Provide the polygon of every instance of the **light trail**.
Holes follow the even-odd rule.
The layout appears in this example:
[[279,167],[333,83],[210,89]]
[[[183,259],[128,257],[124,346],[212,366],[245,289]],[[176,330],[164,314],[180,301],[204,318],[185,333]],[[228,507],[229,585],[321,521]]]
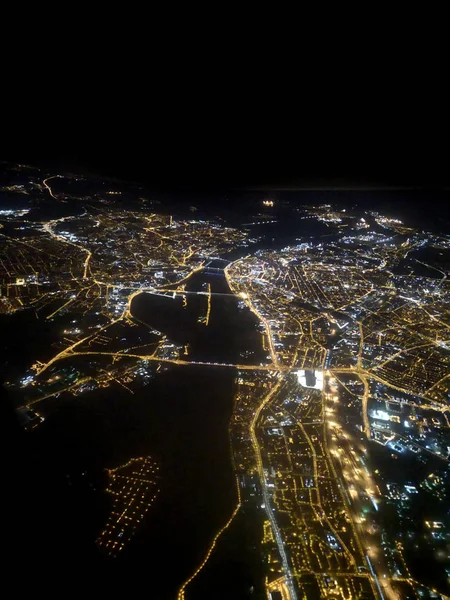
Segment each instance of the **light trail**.
[[88,287],[81,288],[78,292],[74,298],[73,297],[71,298],[65,303],[57,309],[52,313],[46,317],[46,320],[49,320],[55,315],[77,299],[80,293],[84,291],[89,289],[89,285]]
[[373,577],[379,593],[382,600],[384,600],[384,596],[381,588],[376,574],[374,570],[371,562],[370,559],[366,553],[366,560],[370,570]]
[[[309,319],[309,334],[307,324],[308,320],[304,317],[297,319],[289,314],[287,318],[298,322],[300,339],[296,342],[294,359],[288,361],[280,350],[279,352],[280,360],[290,363],[290,366],[281,365],[275,348],[280,346],[280,340],[282,336],[278,332],[277,326],[284,324],[282,335],[294,335],[295,326],[285,319],[284,323],[282,313],[286,318],[288,302],[298,297],[303,301],[309,294],[317,299],[320,309],[320,313],[337,325],[339,329],[347,327],[348,323],[342,325],[324,310],[331,310],[334,301],[336,311],[351,305],[355,300],[360,301],[374,291],[373,287],[362,295],[355,290],[356,298],[352,296],[351,292],[344,290],[350,287],[340,275],[338,270],[335,277],[337,281],[340,297],[352,301],[337,308],[337,302],[322,281],[314,270],[301,266],[303,273],[295,269],[301,281],[301,285],[294,272],[292,273],[297,283],[298,296],[290,273],[287,272],[295,294],[269,283],[277,274],[276,283],[282,278],[282,270],[276,271],[273,276],[274,267],[269,263],[260,265],[257,263],[256,277],[250,270],[250,275],[234,279],[229,276],[228,269],[240,261],[236,261],[227,265],[223,271],[227,280],[231,293],[211,293],[211,284],[208,284],[208,291],[188,291],[182,290],[180,283],[187,280],[196,272],[205,268],[204,262],[189,272],[189,274],[178,282],[173,283],[163,286],[146,288],[142,287],[136,289],[132,286],[113,285],[108,283],[102,284],[93,280],[99,285],[101,298],[101,285],[107,285],[106,293],[108,297],[108,287],[124,290],[130,290],[126,307],[118,318],[112,320],[94,333],[74,343],[54,357],[47,364],[41,364],[37,371],[37,375],[41,374],[51,365],[60,360],[76,356],[93,355],[108,356],[112,358],[114,362],[124,358],[132,358],[156,362],[160,367],[162,363],[184,366],[193,366],[224,367],[236,369],[273,372],[277,374],[278,380],[272,389],[260,402],[260,398],[256,398],[255,403],[259,402],[251,420],[249,431],[256,459],[256,464],[266,511],[274,535],[281,559],[284,573],[284,577],[280,579],[279,585],[283,590],[283,598],[295,600],[296,596],[294,575],[292,574],[282,535],[285,531],[283,525],[277,525],[275,510],[278,506],[278,499],[276,495],[271,496],[267,487],[262,456],[263,443],[258,442],[256,431],[259,426],[262,412],[270,403],[277,393],[282,383],[285,379],[283,374],[297,371],[293,364],[300,365],[302,356],[299,356],[300,350],[304,351],[302,368],[314,368],[306,365],[317,364],[317,349],[304,340],[310,339],[318,348],[326,349],[318,343],[321,338],[315,339],[315,331],[313,327],[313,321],[320,318]],[[210,317],[212,295],[231,296],[242,299],[252,312],[263,325],[268,342],[268,348],[272,362],[267,365],[245,365],[199,361],[190,361],[179,358],[159,358],[155,353],[161,349],[159,344],[152,354],[138,354],[140,346],[128,347],[128,351],[135,351],[131,354],[126,351],[115,352],[89,351],[79,351],[79,345],[96,340],[100,332],[120,321],[131,323],[133,319],[142,323],[131,314],[131,303],[134,297],[144,292],[161,295],[174,298],[178,295],[182,295],[186,305],[186,294],[194,294],[207,296],[206,326],[208,326]],[[355,367],[328,369],[327,374],[347,373],[359,378],[363,386],[363,392],[356,395],[362,400],[362,418],[366,437],[370,439],[370,423],[368,415],[368,403],[370,391],[370,384],[374,381],[378,381],[393,389],[422,398],[430,400],[424,396],[420,396],[414,392],[394,385],[380,378],[372,372],[371,368],[363,369],[363,363],[368,364],[369,358],[363,361],[364,347],[364,332],[367,339],[366,343],[370,344],[370,339],[374,332],[367,327],[364,331],[362,322],[353,317],[350,319],[358,324],[360,337]],[[356,566],[355,558],[357,554],[354,546],[351,552],[345,545],[330,521],[322,505],[326,494],[320,491],[319,485],[316,483],[315,493],[317,497],[316,503],[314,495],[310,494],[310,504],[322,527],[327,523],[329,528]],[[324,440],[323,444],[324,456],[329,464],[328,471],[339,484],[339,489],[344,482],[340,494],[344,504],[349,510],[347,511],[354,521],[354,515],[352,511],[352,504],[345,488],[346,481],[342,478],[340,468],[342,464],[335,462],[331,455],[325,427],[325,422],[322,417],[322,422],[324,430]],[[220,529],[213,539],[204,559],[200,565],[187,581],[183,584],[178,593],[178,600],[185,600],[185,589],[204,567],[211,555],[221,534],[227,529],[238,512],[241,504],[239,480],[237,484],[238,494],[238,504],[227,523]],[[53,232],[52,228],[57,222],[64,221],[64,218],[45,223],[43,229],[52,236],[62,242],[76,247],[87,253],[84,263],[84,271],[82,277],[76,278],[72,275],[80,288],[82,284],[80,280],[93,279],[90,264],[92,252],[80,245],[76,244]],[[367,555],[363,549],[365,537],[364,530],[353,522],[352,525],[354,537],[361,554],[361,558],[365,556],[372,575],[358,573],[357,577],[367,577],[372,581],[373,576],[380,595],[384,599],[383,593],[373,568]],[[307,442],[310,446],[314,469],[314,478],[317,483],[319,477],[317,456],[320,456],[321,442],[312,439],[303,426],[308,423],[298,423]],[[438,344],[436,330],[436,343],[434,339],[430,345],[422,343],[412,347],[401,350],[372,368],[376,370],[384,368],[390,361],[394,361],[397,357],[417,349]],[[197,252],[193,246],[189,246],[189,252],[182,255],[180,259],[176,258],[173,251],[170,257],[180,266],[186,266],[186,269],[181,269],[177,272],[177,276],[183,276],[189,269],[185,262],[193,257]],[[26,406],[36,403],[58,394],[62,391],[79,386],[85,380],[81,379],[73,385],[43,397],[30,401]],[[251,288],[247,284],[249,280],[261,285],[261,289],[267,286],[260,296],[258,290],[250,297]],[[415,302],[434,321],[450,327],[437,319],[434,315],[428,312],[420,302],[413,299],[407,298],[410,302]],[[424,394],[428,394],[432,391],[450,376],[446,375],[430,387]],[[58,199],[53,193],[47,181],[57,176],[46,178],[43,183],[53,198]],[[292,462],[285,435],[283,430],[284,440],[291,470],[293,470]],[[71,303],[73,299],[72,298],[47,318],[51,318],[55,314]],[[353,472],[357,472],[355,459],[349,454]],[[173,240],[156,232],[161,239],[161,246],[164,240]],[[115,381],[133,393],[130,389],[114,377],[110,378]],[[368,288],[359,281],[356,290]],[[379,573],[379,565],[377,560],[372,559],[375,567]],[[328,398],[327,393],[323,391],[324,407]],[[323,268],[328,269],[327,264],[320,264],[319,275]],[[266,310],[266,305],[261,305],[262,300],[268,302],[270,310]],[[371,315],[377,315],[377,311],[366,308]],[[280,301],[275,292],[284,294]],[[419,333],[419,338],[432,339]],[[401,329],[409,330],[408,326],[400,325]],[[77,296],[83,291],[90,288],[79,289]],[[343,477],[347,479],[348,471],[343,473]],[[235,290],[245,290],[237,293],[233,291],[233,284]],[[303,302],[304,306],[311,306],[311,303]],[[350,282],[354,283],[354,277],[352,273]],[[302,294],[301,288],[306,288],[306,293]],[[273,309],[280,312],[280,319],[277,312],[273,313]],[[269,316],[266,319],[260,311]],[[328,309],[323,304],[324,300],[328,305]],[[323,564],[319,564],[320,568],[327,567]],[[317,507],[322,510],[323,514],[318,512]],[[372,583],[373,593],[377,594]],[[385,594],[389,596],[389,591],[384,590]],[[323,358],[322,365],[326,358],[326,353]],[[448,424],[447,414],[443,413],[446,419]],[[213,267],[209,267],[213,270],[220,270]],[[330,267],[330,271],[334,271],[334,267]],[[134,259],[139,262],[134,253]],[[119,275],[119,279],[126,276]],[[187,345],[184,352],[187,354]],[[339,382],[345,387],[345,383]],[[349,572],[349,576],[355,574]],[[379,340],[381,346],[381,336]],[[308,354],[312,348],[312,353]],[[282,281],[286,279],[286,275]],[[362,277],[365,281],[369,281]]]
[[[70,357],[86,355],[105,355],[120,358],[125,358],[130,357],[139,359],[185,366],[193,365],[194,366],[207,366],[231,368],[240,370],[267,371],[275,372],[279,371],[272,365],[245,365],[230,363],[222,363],[199,361],[189,361],[181,359],[173,359],[155,356],[153,354],[149,355],[142,355],[133,353],[123,352],[87,351],[74,352],[70,349],[88,339],[84,338],[46,363],[37,373],[38,376],[52,364],[58,360],[62,360]],[[288,372],[288,366],[283,370]],[[106,327],[112,324],[108,324]]]
[[205,326],[208,326],[209,322],[210,315],[211,309],[211,286],[208,282],[208,297],[207,312],[206,317]]
[[284,573],[286,578],[286,584],[289,590],[290,600],[296,600],[297,597],[293,583],[293,576],[289,564],[280,531],[270,507],[270,498],[267,489],[261,454],[255,431],[256,424],[263,409],[270,401],[281,385],[283,379],[279,379],[275,385],[260,404],[255,412],[253,419],[250,425],[250,432],[254,449],[261,486],[262,487],[265,509],[272,527],[282,561]]
[[[194,295],[215,296],[236,297],[241,299],[241,295],[233,293],[215,292],[195,291],[186,290],[180,291],[174,290],[177,295],[191,294]],[[152,288],[155,292],[162,291],[172,291],[159,288]]]
[[92,256],[92,252],[88,250],[86,250],[88,253],[88,255],[85,261],[84,266],[84,270],[83,279],[87,279],[87,273],[89,265],[90,260]]
[[177,596],[177,600],[185,600],[185,589],[192,581],[201,571],[204,567],[209,559],[216,545],[219,538],[223,533],[231,524],[241,507],[241,499],[240,488],[238,478],[236,474],[236,482],[238,498],[238,503],[232,514],[230,518],[226,523],[217,533],[213,539],[205,557],[202,562],[192,575],[184,582],[179,591]]
[[[365,558],[372,575],[370,582],[375,596],[375,591],[374,582],[379,592],[381,599],[384,600],[384,596],[381,592],[377,576],[363,548],[367,546],[366,542],[363,543],[365,537],[360,525],[355,522],[355,513],[353,505],[348,495],[346,488],[346,481],[340,478],[336,470],[329,446],[329,440],[327,432],[325,428],[325,422],[323,423],[324,431],[325,449],[331,470],[336,481],[340,481],[339,490],[343,503],[347,508],[347,513],[350,519],[352,530],[361,556]],[[354,475],[357,475],[356,470],[356,462],[354,457],[349,453],[347,448],[348,456],[353,464]],[[323,393],[324,407],[330,400],[330,391]],[[344,469],[342,462],[342,458],[337,458],[342,474]],[[369,476],[369,482],[371,484],[370,475],[366,467],[366,471]]]
[[364,388],[364,392],[362,398],[362,414],[364,426],[364,431],[368,440],[371,436],[370,425],[368,417],[368,408],[369,388],[369,384],[366,377],[359,377],[363,383]]
[[363,326],[361,321],[358,321],[359,330],[360,334],[360,341],[358,354],[357,361],[357,366],[360,370],[362,367],[362,356],[363,352],[364,336]]
[[[179,359],[172,359],[154,356],[153,354],[149,355],[143,355],[131,353],[126,353],[99,351],[94,351],[72,352],[69,348],[61,353],[42,366],[36,371],[36,375],[39,375],[58,360],[85,355],[94,355],[109,356],[116,359],[127,358],[136,358],[142,360],[151,361],[157,363],[164,363],[182,366],[206,366],[232,368],[239,370],[255,370],[271,372],[278,372],[272,365],[243,365],[228,363],[218,363],[195,361],[190,361]],[[64,391],[68,391],[83,384],[84,382],[92,380],[92,377],[85,377],[67,387],[56,391],[39,398],[31,400],[18,408],[24,408],[40,402],[58,394]],[[76,343],[76,345],[86,341],[87,337]]]
[[59,198],[55,196],[54,195],[50,187],[47,183],[50,179],[62,177],[59,175],[53,175],[55,176],[51,176],[43,180],[43,184],[47,189],[49,192],[50,196],[57,200],[59,200]]
[[90,259],[92,255],[91,251],[90,251],[79,244],[72,242],[64,237],[57,234],[51,228],[53,223],[60,221],[64,221],[67,217],[63,217],[63,218],[48,222],[43,224],[42,228],[51,236],[61,242],[75,247],[87,253],[87,256],[84,263],[84,270],[83,279],[87,279],[87,271],[89,264]]

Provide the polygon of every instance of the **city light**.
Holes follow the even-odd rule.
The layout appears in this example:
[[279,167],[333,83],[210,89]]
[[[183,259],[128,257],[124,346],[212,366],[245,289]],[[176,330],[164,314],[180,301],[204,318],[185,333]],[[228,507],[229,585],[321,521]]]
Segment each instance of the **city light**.
[[[6,383],[25,431],[45,435],[49,417],[68,406],[77,411],[98,411],[105,426],[119,432],[111,444],[124,464],[104,471],[111,505],[105,521],[96,533],[98,548],[113,560],[140,535],[152,537],[142,524],[161,497],[161,511],[173,501],[173,511],[183,510],[179,500],[195,506],[189,518],[202,519],[200,508],[208,513],[206,532],[193,521],[186,524],[185,548],[194,548],[192,566],[174,574],[178,600],[190,600],[207,580],[223,554],[243,545],[256,565],[262,593],[271,599],[324,598],[450,598],[449,542],[450,388],[450,237],[438,231],[424,231],[389,214],[337,202],[301,205],[277,195],[276,200],[257,198],[243,214],[202,210],[200,202],[183,210],[169,202],[161,208],[144,191],[106,181],[100,185],[57,174],[24,175],[20,169],[0,189],[5,195],[18,194],[26,207],[0,209],[0,313],[7,327],[18,322],[17,341],[8,332],[4,337]],[[201,424],[197,435],[207,450],[192,449],[192,469],[201,472],[195,484],[205,497],[191,500],[188,492],[165,497],[164,452],[189,456],[189,418]],[[223,465],[215,456],[207,456],[210,441],[221,444],[219,429],[226,438],[226,458],[232,483],[228,485],[229,507],[200,486],[205,464]],[[224,423],[214,424],[226,391],[229,402]],[[139,449],[127,456],[123,447],[139,448],[150,438],[156,452]],[[194,371],[203,375],[197,392],[188,393]],[[160,424],[160,395],[172,412]],[[175,399],[169,395],[167,381],[182,381]],[[135,436],[135,418],[141,428]]]

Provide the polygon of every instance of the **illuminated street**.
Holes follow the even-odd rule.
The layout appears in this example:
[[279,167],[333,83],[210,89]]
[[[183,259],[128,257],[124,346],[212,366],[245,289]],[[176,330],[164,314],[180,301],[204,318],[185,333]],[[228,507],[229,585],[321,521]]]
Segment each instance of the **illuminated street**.
[[[219,471],[216,479],[225,501],[214,514],[215,496],[191,500],[192,488],[173,505],[165,493],[165,464],[156,451],[131,454],[123,461],[102,457],[111,509],[95,542],[107,561],[119,561],[132,549],[137,533],[151,540],[152,513],[167,506],[175,513],[193,501],[181,548],[193,538],[194,550],[173,578],[178,600],[211,597],[211,580],[218,575],[223,554],[238,546],[240,518],[256,523],[250,550],[265,576],[251,574],[243,587],[268,600],[450,598],[450,430],[448,417],[450,393],[450,236],[419,229],[379,211],[284,202],[285,216],[272,198],[255,202],[248,215],[215,217],[190,206],[182,215],[143,196],[144,192],[104,183],[91,191],[86,181],[61,174],[24,175],[18,167],[17,183],[4,184],[1,192],[23,196],[23,207],[0,209],[0,315],[6,324],[27,314],[42,334],[35,334],[24,325],[20,344],[28,350],[20,360],[12,353],[5,384],[27,433],[39,431],[67,405],[95,413],[97,398],[106,424],[116,426],[113,448],[120,447],[122,433],[135,450],[146,444],[172,452],[164,436],[183,430],[183,424],[170,420],[170,411],[187,410],[207,436],[210,422],[196,409],[196,399],[208,391],[210,408],[230,377],[230,401],[218,431],[229,437],[223,454],[230,468],[225,499]],[[167,398],[167,430],[159,430],[157,422],[147,437],[134,423],[143,420],[147,404],[156,407],[153,419],[164,413],[153,390],[162,376],[179,380],[195,370],[200,375],[191,397],[188,383]],[[298,232],[287,241],[273,233],[282,218],[296,224]],[[208,486],[208,474],[218,470],[213,463],[192,477],[192,487]],[[195,520],[205,511],[209,523],[197,536]],[[192,469],[205,458],[199,450],[192,450]],[[49,218],[46,201],[57,205],[60,212]],[[188,457],[192,447],[180,444],[176,451]]]

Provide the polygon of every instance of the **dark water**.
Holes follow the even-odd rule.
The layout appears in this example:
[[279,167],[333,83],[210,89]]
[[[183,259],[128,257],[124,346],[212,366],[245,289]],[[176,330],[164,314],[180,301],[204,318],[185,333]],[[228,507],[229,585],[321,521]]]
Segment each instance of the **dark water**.
[[[231,460],[228,425],[232,410],[235,370],[230,368],[173,365],[159,373],[148,385],[131,395],[118,387],[106,388],[71,400],[60,396],[60,408],[50,407],[50,416],[35,433],[43,436],[48,455],[57,456],[63,472],[92,472],[97,479],[102,466],[112,467],[123,463],[131,456],[151,455],[160,465],[160,493],[133,540],[118,559],[103,566],[107,578],[100,585],[106,593],[127,594],[131,589],[145,590],[149,597],[156,600],[174,599],[179,588],[202,561],[216,532],[227,522],[237,503],[235,481]],[[257,531],[244,521],[227,541],[226,562],[215,557],[217,570],[233,589],[233,598],[240,599],[260,575],[261,565],[255,563],[255,553],[249,558],[246,546],[257,545]],[[214,575],[210,586],[201,582],[201,588],[188,598],[209,599],[216,580]],[[104,521],[104,513],[90,527],[98,533]],[[89,516],[95,507],[93,503],[82,507]],[[104,498],[101,492],[97,505]]]
[[[142,581],[143,575],[149,578],[152,598],[174,598],[177,590],[201,562],[215,534],[228,519],[236,505],[237,499],[234,476],[231,461],[228,425],[232,410],[235,373],[235,368],[188,366],[171,366],[155,378],[151,385],[138,392],[147,438],[144,450],[160,460],[162,477],[160,498],[150,512],[144,526],[124,556],[117,576],[119,584],[122,576],[135,582]],[[198,321],[207,311],[207,296],[187,294],[187,307],[183,307],[183,298],[164,298],[156,295],[142,294],[134,299],[131,308],[132,314],[168,335],[169,339],[181,344],[189,344],[188,360],[202,360],[232,363],[260,361],[264,354],[260,345],[261,336],[255,329],[258,320],[246,309],[239,309],[237,299],[232,296],[212,296],[209,325]],[[230,293],[224,276],[198,273],[189,280],[187,290],[206,290],[205,284],[210,284],[212,293]],[[240,571],[234,568],[226,575],[232,578],[237,571],[245,589],[252,578],[251,574],[241,577],[246,565],[241,565]],[[243,350],[254,355],[241,356]]]
[[[256,364],[266,359],[261,347],[261,336],[256,329],[259,320],[246,308],[239,308],[237,298],[231,294],[224,275],[220,273],[199,272],[193,275],[186,284],[185,301],[179,293],[175,298],[143,293],[132,300],[131,311],[133,315],[166,334],[171,341],[184,346],[188,344],[187,355],[183,353],[180,358],[191,361],[217,362],[235,364]],[[208,296],[188,292],[208,292],[209,288],[212,292],[208,325],[205,321],[208,310]]]
[[204,367],[173,367],[157,377],[147,394],[146,448],[161,464],[161,491],[159,499],[149,512],[144,525],[118,566],[118,583],[123,584],[130,580],[145,586],[147,579],[151,584],[150,598],[175,598],[177,589],[202,560],[215,533],[228,519],[236,503],[235,483],[230,457],[228,422],[231,414],[234,372]]
[[0,315],[0,376],[4,380],[13,380],[23,374],[38,357],[42,360],[49,359],[55,352],[51,345],[58,339],[57,335],[54,330],[54,326],[51,322],[41,319],[37,319],[34,311],[18,311],[10,315]]
[[[41,523],[47,538],[51,529],[58,542],[42,552],[40,567],[59,558],[68,572],[67,578],[77,577],[80,582],[93,577],[105,593],[127,593],[143,589],[150,598],[160,600],[176,598],[177,590],[202,561],[215,534],[229,518],[237,503],[228,429],[232,409],[236,368],[230,367],[165,365],[147,386],[134,389],[134,396],[119,386],[100,388],[76,397],[65,394],[41,403],[38,408],[47,420],[31,435],[31,448],[22,459],[26,465],[32,455],[40,456],[32,471],[39,482],[56,480],[58,484],[42,484],[43,504],[49,507],[46,519],[41,520],[41,508],[21,510],[17,518],[25,522]],[[238,306],[238,299],[230,294],[224,274],[197,273],[186,284],[189,291],[205,291],[211,286],[212,296],[208,326],[204,321],[208,300],[206,295],[188,294],[186,309],[182,299],[143,294],[134,299],[131,309],[135,316],[155,327],[177,343],[189,345],[189,354],[182,358],[240,364],[265,361],[257,319],[249,310]],[[132,457],[151,455],[161,467],[160,493],[132,542],[116,562],[96,562],[93,542],[103,526],[107,502],[101,476],[103,469],[117,466]],[[6,366],[19,371],[27,366],[43,342],[52,354],[53,324],[36,319],[34,313],[25,311],[2,322],[5,335],[3,347]],[[238,526],[227,543],[229,559],[219,564],[220,577],[226,577],[234,598],[243,597],[260,574],[256,553],[249,557],[244,548],[253,534]],[[73,500],[61,504],[62,517],[55,518],[52,503],[55,486]],[[202,585],[192,598],[211,598],[211,585]],[[69,523],[76,523],[68,532],[61,543],[60,530]],[[35,484],[26,476],[24,498],[34,493],[27,488]],[[90,569],[89,577],[78,571],[76,566],[81,559],[85,573]],[[80,539],[75,543],[73,529],[78,531]],[[73,510],[77,510],[78,521],[74,520]],[[22,354],[26,346],[30,353]]]

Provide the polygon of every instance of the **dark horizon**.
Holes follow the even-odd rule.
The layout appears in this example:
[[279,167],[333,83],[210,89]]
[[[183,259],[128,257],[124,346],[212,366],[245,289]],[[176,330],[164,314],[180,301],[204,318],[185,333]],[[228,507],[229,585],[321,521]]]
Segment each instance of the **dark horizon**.
[[221,191],[289,192],[326,191],[385,191],[450,192],[450,177],[446,178],[441,174],[433,181],[431,175],[414,172],[397,177],[384,173],[379,173],[377,177],[373,175],[366,175],[357,171],[353,174],[307,173],[299,172],[297,176],[281,172],[269,172],[265,175],[252,178],[250,173],[246,178],[237,171],[227,179],[222,178],[219,173],[211,175],[202,180],[194,175],[190,178],[175,170],[173,177],[167,175],[165,179],[157,176],[153,177],[143,166],[135,165],[134,169],[125,163],[121,166],[115,163],[100,163],[76,161],[69,158],[41,158],[34,156],[17,156],[0,158],[0,163],[12,165],[19,164],[27,167],[70,174],[118,181],[176,192],[198,192],[214,190]]
[[339,132],[336,127],[314,129],[312,124],[288,124],[268,121],[266,126],[244,122],[242,115],[232,122],[221,122],[218,116],[210,122],[200,118],[179,122],[162,114],[160,122],[130,123],[125,127],[123,122],[115,129],[109,126],[106,131],[95,123],[77,124],[51,122],[39,136],[32,131],[4,138],[0,152],[0,160],[38,166],[51,170],[59,170],[136,182],[156,189],[182,191],[257,189],[386,189],[450,190],[450,176],[445,152],[438,152],[438,146],[426,133],[411,129],[403,130],[393,127],[390,132],[386,131],[388,123],[379,127],[365,123],[350,123]]

